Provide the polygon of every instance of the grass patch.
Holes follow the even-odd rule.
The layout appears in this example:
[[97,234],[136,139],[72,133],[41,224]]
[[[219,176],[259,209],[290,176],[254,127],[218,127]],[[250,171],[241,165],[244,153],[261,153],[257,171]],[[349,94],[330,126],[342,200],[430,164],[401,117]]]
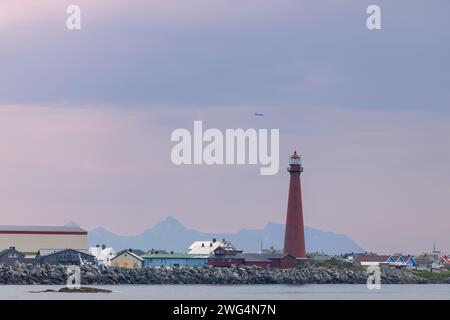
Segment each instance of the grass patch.
[[449,270],[441,272],[431,272],[423,270],[412,270],[411,272],[416,275],[425,279],[430,280],[446,280],[450,278],[450,272]]
[[305,262],[304,266],[307,267],[321,267],[329,269],[334,268],[338,269],[339,270],[344,270],[361,271],[365,270],[363,267],[354,265],[354,264],[345,261],[332,259],[323,261],[319,261],[313,260],[312,259]]

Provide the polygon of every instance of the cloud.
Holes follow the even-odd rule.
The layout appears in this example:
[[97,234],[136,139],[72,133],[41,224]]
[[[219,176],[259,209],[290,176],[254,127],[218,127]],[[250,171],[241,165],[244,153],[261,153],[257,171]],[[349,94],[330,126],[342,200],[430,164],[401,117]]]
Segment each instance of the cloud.
[[389,2],[381,1],[383,30],[370,32],[365,27],[367,1],[340,3],[325,1],[318,4],[312,1],[235,1],[213,0],[128,2],[122,1],[84,1],[77,1],[82,9],[83,29],[79,32],[65,30],[65,2],[46,1],[43,7],[27,6],[21,11],[12,3],[13,24],[0,30],[2,49],[0,53],[0,67],[3,71],[0,80],[0,104],[113,104],[119,107],[151,107],[156,105],[215,106],[252,104],[285,106],[296,105],[334,106],[358,108],[411,109],[448,110],[443,102],[450,98],[446,85],[450,74],[448,30],[450,21],[443,15],[449,5],[445,0],[419,10],[408,1]]

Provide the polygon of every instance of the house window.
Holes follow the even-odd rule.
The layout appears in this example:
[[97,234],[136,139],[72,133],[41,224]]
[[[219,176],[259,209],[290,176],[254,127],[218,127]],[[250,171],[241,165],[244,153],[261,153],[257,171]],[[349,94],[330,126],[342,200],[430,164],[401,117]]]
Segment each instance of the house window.
[[14,253],[10,253],[8,256],[8,258],[18,258],[18,254]]

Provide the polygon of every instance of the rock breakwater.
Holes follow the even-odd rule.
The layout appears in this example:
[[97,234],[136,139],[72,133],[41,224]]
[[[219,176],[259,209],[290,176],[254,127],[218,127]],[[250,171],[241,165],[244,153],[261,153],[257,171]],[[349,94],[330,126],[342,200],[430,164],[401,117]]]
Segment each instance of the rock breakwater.
[[[340,284],[365,284],[368,276],[364,269],[307,266],[290,269],[263,269],[256,267],[243,266],[226,268],[208,267],[169,267],[130,269],[108,268],[98,268],[91,266],[82,266],[80,277],[82,285],[108,285],[131,284]],[[23,285],[39,284],[44,285],[65,285],[69,275],[65,266],[19,264],[14,266],[0,265],[0,284]],[[381,283],[386,284],[410,284],[429,283],[430,281],[411,272],[404,270],[384,270],[381,275]],[[443,279],[442,283],[450,283],[450,279]]]

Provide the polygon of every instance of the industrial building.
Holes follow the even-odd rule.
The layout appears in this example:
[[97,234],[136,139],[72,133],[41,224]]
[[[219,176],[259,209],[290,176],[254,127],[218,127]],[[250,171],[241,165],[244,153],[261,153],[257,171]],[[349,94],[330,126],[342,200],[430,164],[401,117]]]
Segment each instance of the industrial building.
[[202,266],[206,265],[207,261],[208,255],[204,255],[198,254],[200,255],[180,253],[156,254],[148,253],[142,256],[144,260],[144,266],[147,267],[173,266],[179,267],[180,266]]
[[67,249],[88,250],[88,244],[87,231],[79,227],[69,226],[0,226],[0,250],[7,249],[13,247],[18,251],[25,254],[27,256],[35,256],[40,249]]

